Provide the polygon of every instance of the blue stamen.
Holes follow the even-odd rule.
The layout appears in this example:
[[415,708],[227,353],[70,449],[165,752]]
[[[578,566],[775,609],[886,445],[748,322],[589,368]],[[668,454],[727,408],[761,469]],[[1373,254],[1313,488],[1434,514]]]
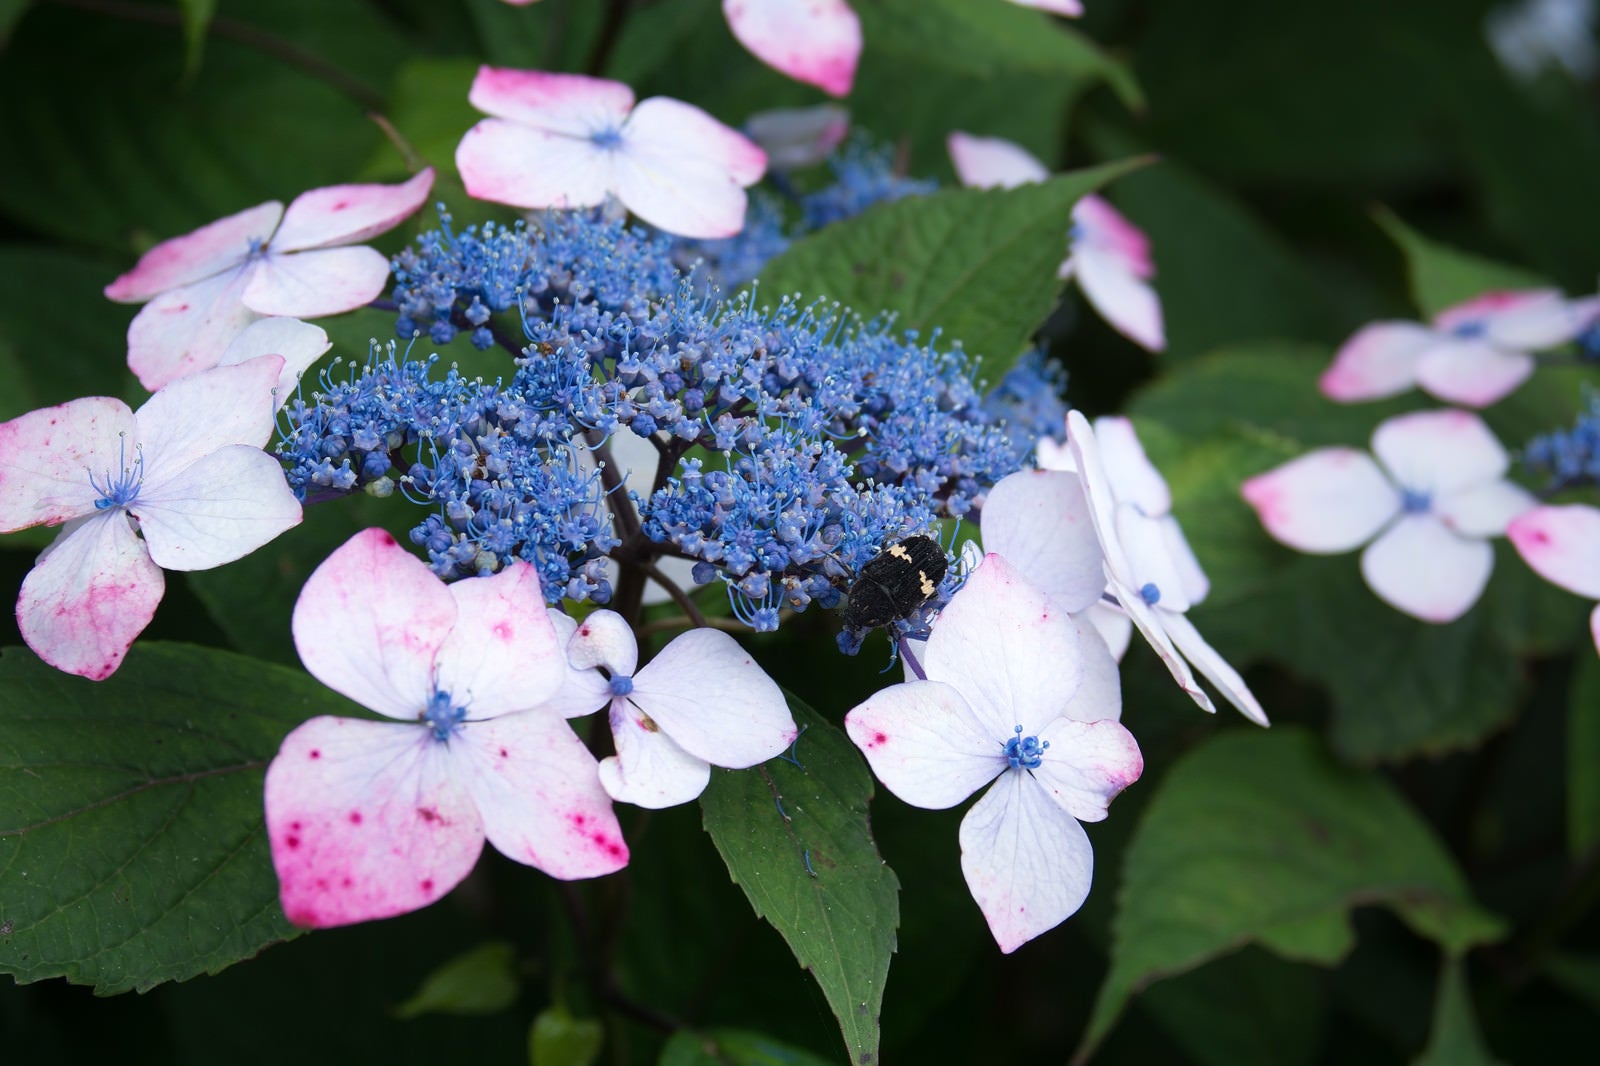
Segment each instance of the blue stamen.
[[1014,769],[1035,769],[1041,765],[1043,752],[1050,746],[1048,742],[1041,743],[1036,735],[1022,736],[1023,729],[1022,725],[1016,725],[1017,735],[1003,743],[1003,749],[1010,767]]
[[591,134],[590,138],[593,144],[603,149],[612,150],[619,148],[622,143],[622,136],[619,130],[613,127],[609,127]]
[[1406,514],[1418,514],[1427,513],[1431,508],[1431,493],[1406,488],[1402,490],[1402,508]]
[[609,684],[610,693],[615,697],[625,697],[631,694],[634,686],[631,676],[617,675],[611,678]]
[[1140,596],[1147,605],[1153,606],[1159,602],[1160,598],[1160,591],[1157,585],[1152,582],[1144,584],[1139,590]]
[[419,716],[420,720],[430,727],[434,740],[446,743],[465,718],[467,709],[463,706],[455,706],[448,692],[435,691],[427,707]]
[[97,510],[104,510],[113,507],[125,507],[136,500],[142,484],[144,469],[142,449],[136,449],[136,458],[131,466],[127,464],[125,455],[126,439],[124,435],[119,446],[119,457],[120,475],[107,470],[103,486],[91,470],[89,477],[91,487],[100,495],[94,505]]
[[1486,324],[1480,320],[1468,320],[1456,324],[1450,331],[1453,336],[1462,339],[1474,339],[1484,336],[1488,330]]

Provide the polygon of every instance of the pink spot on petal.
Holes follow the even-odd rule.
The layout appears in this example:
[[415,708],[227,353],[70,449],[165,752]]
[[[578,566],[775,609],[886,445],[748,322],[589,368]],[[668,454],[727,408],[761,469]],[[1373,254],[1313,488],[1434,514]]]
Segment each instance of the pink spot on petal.
[[431,879],[423,879],[420,884],[421,890],[426,893],[431,893],[434,889],[435,882]]
[[313,760],[317,760],[321,758],[321,754],[320,750],[314,749],[309,752],[309,758]]
[[347,818],[352,825],[361,825],[363,821],[363,817],[361,813],[357,811],[352,811]]
[[291,835],[285,838],[285,845],[291,850],[295,850],[299,848],[301,841],[299,837]]

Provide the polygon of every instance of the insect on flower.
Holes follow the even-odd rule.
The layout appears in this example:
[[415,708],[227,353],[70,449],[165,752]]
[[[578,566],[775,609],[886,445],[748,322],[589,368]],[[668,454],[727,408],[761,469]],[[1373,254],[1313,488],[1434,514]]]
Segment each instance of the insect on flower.
[[915,535],[895,543],[865,563],[850,586],[844,620],[848,626],[865,629],[888,625],[909,615],[934,596],[948,569],[948,561],[939,543],[926,535]]

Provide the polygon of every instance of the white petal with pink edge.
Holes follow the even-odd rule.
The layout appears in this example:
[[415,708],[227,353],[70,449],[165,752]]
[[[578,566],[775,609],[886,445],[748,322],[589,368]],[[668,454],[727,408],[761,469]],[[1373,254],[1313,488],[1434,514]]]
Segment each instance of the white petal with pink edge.
[[959,181],[965,186],[984,188],[1009,188],[1046,180],[1050,173],[1045,165],[1020,145],[1002,138],[982,137],[960,131],[953,131],[947,135],[946,145]]
[[435,655],[457,620],[456,601],[445,586],[419,558],[405,551],[386,530],[370,529],[357,533],[336,550],[308,578],[293,609],[292,627],[296,648],[305,667],[322,683],[367,707],[395,719],[416,722],[433,692]]
[[1007,772],[964,816],[959,832],[962,871],[969,888],[1002,952],[1008,953],[1064,921],[1080,908],[1088,893],[1093,873],[1093,851],[1081,824],[1051,799],[1046,790],[1022,772]]
[[145,253],[133,269],[115,280],[103,290],[108,299],[120,302],[143,302],[161,293],[198,282],[244,262],[256,247],[266,243],[276,229],[283,214],[282,204],[272,200],[208,224],[188,234],[162,242]]
[[301,504],[286,484],[279,461],[259,449],[243,445],[232,445],[207,455],[161,483],[147,483],[127,509],[136,517],[152,560],[165,570],[191,571],[210,569],[246,556],[302,521]]
[[471,797],[457,779],[454,752],[418,725],[319,716],[290,732],[267,771],[264,792],[267,829],[284,912],[292,923],[305,927],[331,927],[406,913],[432,903],[460,883],[472,869],[483,847],[484,829]]
[[839,98],[850,93],[863,41],[858,18],[845,0],[723,0],[723,10],[732,34],[758,59],[793,79],[818,87]]
[[432,188],[434,173],[430,166],[402,184],[350,184],[320,188],[303,193],[292,201],[270,243],[270,251],[275,254],[361,242],[392,229],[414,213],[425,203]]
[[147,304],[135,317],[128,328],[128,365],[144,387],[154,392],[178,379],[214,367],[233,340],[250,324],[261,316],[242,303],[242,295],[254,270],[253,266],[244,266],[196,283],[161,294]]
[[562,881],[600,876],[624,867],[630,857],[609,798],[601,787],[596,760],[564,719],[540,713],[513,713],[485,721],[466,721],[449,742],[451,757],[457,761],[461,777],[476,806],[489,842],[509,859],[535,867]]
[[88,397],[27,413],[0,425],[0,532],[11,532],[39,524],[53,525],[93,512],[102,493],[92,485],[91,478],[105,488],[118,481],[124,469],[135,465],[138,461],[136,426],[133,413],[122,401],[108,397]]
[[1152,518],[1163,516],[1170,511],[1172,503],[1170,490],[1165,480],[1148,458],[1131,420],[1118,416],[1105,416],[1094,419],[1093,427],[1100,457],[1118,503],[1131,503]]
[[1245,481],[1240,490],[1244,498],[1255,510],[1266,531],[1276,540],[1304,553],[1329,554],[1349,551],[1371,539],[1401,511],[1401,495],[1369,454],[1352,448],[1334,447],[1315,450]]
[[1380,399],[1405,392],[1416,386],[1418,361],[1424,352],[1439,343],[1440,338],[1433,330],[1413,322],[1376,322],[1362,328],[1341,346],[1330,365],[1319,378],[1319,386],[1323,394],[1334,401],[1348,403]]
[[1449,332],[1464,328],[1473,332],[1480,331],[1489,342],[1506,349],[1535,349],[1554,346],[1572,340],[1578,324],[1571,315],[1568,302],[1560,291],[1555,289],[1493,291],[1443,310],[1434,317],[1434,324],[1440,331]]
[[41,659],[57,669],[100,681],[117,669],[135,638],[149,624],[164,593],[164,577],[121,509],[112,509],[67,523],[22,582],[16,609],[17,625],[24,640]]
[[525,208],[588,208],[603,203],[614,184],[614,153],[604,151],[587,138],[542,130],[496,118],[484,119],[468,131],[456,149],[456,162],[467,194],[478,199]]
[[294,392],[302,375],[324,354],[331,348],[331,342],[323,328],[289,317],[271,317],[254,322],[239,334],[223,353],[218,366],[238,365],[263,355],[274,354],[282,358],[284,363],[275,391],[275,405],[280,408]]
[[1432,515],[1405,515],[1370,545],[1361,556],[1361,571],[1370,588],[1388,604],[1423,621],[1442,624],[1457,620],[1481,597],[1493,567],[1493,550],[1485,540],[1461,538]]
[[585,140],[595,134],[619,128],[634,105],[634,93],[625,83],[584,75],[480,66],[469,92],[469,102],[481,112],[516,123]]
[[1436,496],[1501,477],[1509,468],[1508,454],[1478,415],[1462,410],[1433,410],[1411,413],[1386,420],[1375,429],[1371,443],[1373,453],[1402,488]]
[[1125,270],[1136,277],[1147,280],[1155,274],[1149,239],[1145,232],[1130,221],[1107,200],[1095,194],[1090,194],[1079,199],[1072,209],[1072,245],[1075,251],[1084,248],[1096,250],[1118,261]]
[[798,733],[781,689],[729,634],[704,627],[677,636],[635,675],[631,701],[687,752],[716,766],[737,769],[755,765],[782,754]]
[[1465,537],[1491,537],[1503,535],[1512,520],[1538,505],[1538,499],[1520,486],[1505,480],[1495,480],[1441,494],[1433,500],[1433,510],[1447,526]]
[[685,751],[657,726],[642,709],[625,699],[612,701],[609,716],[616,754],[601,761],[598,772],[601,786],[615,800],[651,809],[660,809],[692,801],[703,792],[710,780],[710,763]]
[[146,485],[159,485],[210,453],[235,444],[261,449],[272,434],[274,403],[272,393],[281,372],[282,358],[271,354],[238,365],[214,368],[176,381],[156,393],[134,413],[143,460]]
[[1439,399],[1476,408],[1490,405],[1512,392],[1531,375],[1535,367],[1534,358],[1524,353],[1507,351],[1483,340],[1451,340],[1442,340],[1425,351],[1418,360],[1416,370],[1417,383],[1421,388]]
[[600,609],[589,614],[577,627],[566,648],[571,666],[576,669],[603,667],[614,676],[633,676],[637,667],[637,645],[632,629],[622,617],[612,610]]
[[1591,614],[1590,620],[1591,632],[1596,646],[1597,652],[1600,652],[1600,604],[1595,609]]
[[1021,6],[1034,8],[1055,14],[1070,17],[1076,17],[1083,13],[1082,3],[1078,0],[1010,0],[1010,2]]
[[1506,534],[1526,563],[1542,578],[1579,595],[1600,600],[1600,508],[1579,504],[1543,506],[1525,513],[1509,524]]
[[268,255],[258,263],[241,297],[246,306],[262,315],[314,318],[343,313],[363,306],[382,294],[388,282],[389,265],[386,257],[369,246],[315,249],[293,253]]
[[536,569],[527,563],[516,559],[495,575],[461,578],[446,587],[457,606],[456,622],[435,656],[437,690],[450,693],[457,704],[467,708],[468,718],[474,720],[533,708],[556,696],[566,672],[566,661],[547,611]]
[[988,550],[1001,556],[1063,611],[1074,612],[1083,610],[1099,599],[1105,585],[1101,563],[1102,555],[1079,480],[1075,474],[1041,470],[1022,470],[1006,476],[991,488],[985,500],[982,515],[983,537]]
[[1160,352],[1166,347],[1163,316],[1159,298],[1150,284],[1128,269],[1122,258],[1097,248],[1076,245],[1072,255],[1076,280],[1092,306],[1117,331],[1149,351]]
[[1063,810],[1079,821],[1104,821],[1110,801],[1140,777],[1143,770],[1143,757],[1132,734],[1116,721],[1085,722],[1062,718],[1046,724],[1037,734],[1040,741],[1048,744],[1039,766],[1031,771],[1035,779]]
[[1003,745],[1015,734],[1009,725],[1001,735],[975,717],[963,696],[951,685],[930,681],[913,681],[884,688],[846,714],[845,729],[884,786],[907,804],[927,809],[944,809],[960,803],[1007,768]]
[[1238,673],[1201,635],[1186,615],[1164,614],[1162,619],[1167,632],[1174,644],[1192,666],[1211,682],[1232,705],[1253,722],[1264,727],[1271,725],[1260,704]]
[[742,230],[747,202],[744,187],[759,179],[766,169],[765,155],[755,144],[694,106],[664,97],[654,97],[641,102],[630,117],[623,134],[623,144],[614,154],[614,189],[619,200],[636,216],[666,231],[690,237],[713,238],[732,236]]

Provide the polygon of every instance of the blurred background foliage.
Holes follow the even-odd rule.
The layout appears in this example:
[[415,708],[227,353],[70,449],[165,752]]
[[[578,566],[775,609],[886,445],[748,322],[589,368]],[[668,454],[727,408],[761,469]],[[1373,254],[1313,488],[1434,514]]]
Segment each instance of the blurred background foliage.
[[[1239,481],[1313,445],[1364,442],[1376,422],[1421,400],[1337,408],[1315,393],[1315,377],[1347,334],[1374,317],[1414,317],[1507,278],[1591,291],[1600,259],[1598,82],[1552,68],[1521,78],[1502,67],[1485,38],[1488,0],[1351,0],[1332,6],[1261,0],[1088,0],[1086,18],[1051,35],[1034,13],[982,0],[856,0],[868,41],[851,107],[855,125],[899,146],[910,173],[952,179],[942,141],[951,128],[1016,139],[1059,169],[1154,152],[1160,161],[1114,183],[1108,197],[1151,235],[1171,350],[1153,358],[1112,333],[1072,293],[1044,328],[1078,407],[1134,414],[1214,587],[1198,624],[1246,674],[1277,725],[1263,735],[1233,716],[1200,717],[1142,647],[1125,664],[1125,719],[1146,752],[1146,776],[1092,832],[1099,868],[1088,906],[1064,927],[1006,958],[996,952],[958,874],[955,812],[916,812],[880,792],[872,806],[876,841],[902,883],[900,939],[885,996],[883,1056],[891,1062],[1064,1062],[1078,1046],[1098,1063],[1558,1062],[1593,1040],[1600,1001],[1600,672],[1577,599],[1541,584],[1503,550],[1488,595],[1459,623],[1431,628],[1388,610],[1360,584],[1353,558],[1300,558],[1270,543],[1236,493]],[[436,193],[463,223],[505,215],[466,201],[450,168],[455,141],[476,118],[464,96],[477,63],[579,70],[604,56],[606,75],[699,104],[734,125],[754,110],[821,100],[759,64],[732,41],[715,0],[555,0],[519,9],[491,0],[0,0],[0,419],[85,394],[139,395],[122,362],[129,309],[106,303],[99,289],[153,243],[255,203],[342,181],[399,179],[418,158],[442,169]],[[838,1031],[820,992],[729,881],[692,808],[639,816],[631,874],[586,892],[590,929],[571,929],[561,887],[489,853],[472,880],[440,906],[388,922],[302,937],[220,974],[105,1000],[54,980],[0,992],[0,1043],[7,1061],[260,1062],[587,1062],[605,1020],[603,1062],[838,1061]],[[226,647],[293,665],[286,618],[301,566],[371,516],[318,517],[260,556],[211,575],[169,575],[168,596],[146,637]],[[775,677],[832,721],[879,684],[880,644],[844,661],[814,612],[790,632],[751,641]],[[1584,375],[1550,370],[1488,416],[1509,446],[1571,419]],[[359,357],[393,318],[365,311],[326,323],[340,355]],[[0,588],[16,589],[43,540],[0,537]],[[714,1031],[717,1060],[693,1037],[664,1038],[662,1020]],[[613,973],[591,981],[596,934],[613,950]],[[475,355],[459,341],[441,353],[468,366]],[[19,643],[6,611],[0,644]],[[611,981],[628,999],[596,1000]]]

